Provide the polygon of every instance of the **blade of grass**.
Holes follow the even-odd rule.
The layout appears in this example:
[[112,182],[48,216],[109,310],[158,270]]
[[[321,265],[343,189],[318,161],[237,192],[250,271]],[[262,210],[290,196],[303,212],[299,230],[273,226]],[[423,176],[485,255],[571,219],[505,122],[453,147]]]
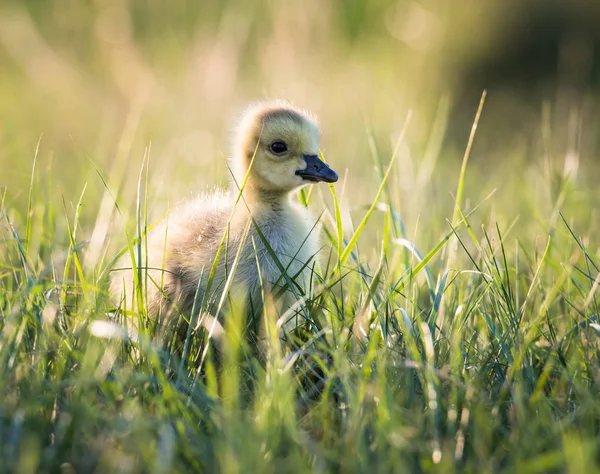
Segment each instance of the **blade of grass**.
[[382,194],[385,188],[386,183],[392,169],[398,153],[399,147],[404,138],[406,132],[412,116],[412,113],[409,111],[397,142],[391,159],[386,172],[379,187],[373,202],[346,246],[340,257],[340,266],[344,265],[351,254],[358,240],[377,205]]
[[35,180],[35,173],[38,155],[43,134],[39,138],[35,150],[31,173],[27,212],[26,236],[25,239],[25,250],[28,252],[31,238],[32,227],[33,211],[34,186]]

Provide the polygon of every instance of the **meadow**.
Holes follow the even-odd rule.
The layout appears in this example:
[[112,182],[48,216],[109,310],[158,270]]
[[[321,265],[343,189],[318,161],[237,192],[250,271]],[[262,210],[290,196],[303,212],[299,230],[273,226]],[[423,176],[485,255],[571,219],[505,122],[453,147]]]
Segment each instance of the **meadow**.
[[[600,320],[600,188],[600,110],[597,90],[562,76],[532,84],[478,82],[465,73],[471,63],[488,56],[503,25],[481,4],[463,10],[437,2],[302,2],[26,1],[8,0],[0,8],[0,472],[153,472],[595,472],[600,470]],[[274,305],[265,308],[266,341],[259,353],[247,344],[243,319],[237,311],[225,316],[222,356],[217,365],[203,328],[188,332],[183,358],[158,344],[143,311],[129,316],[114,311],[107,280],[119,254],[144,251],[145,233],[183,200],[230,182],[226,159],[231,119],[248,101],[281,97],[313,111],[321,118],[323,157],[341,174],[338,184],[307,187],[297,197],[322,217],[322,253],[311,296],[300,307],[302,326],[295,338],[278,338]],[[139,338],[130,338],[126,328],[132,316],[143,322]]]

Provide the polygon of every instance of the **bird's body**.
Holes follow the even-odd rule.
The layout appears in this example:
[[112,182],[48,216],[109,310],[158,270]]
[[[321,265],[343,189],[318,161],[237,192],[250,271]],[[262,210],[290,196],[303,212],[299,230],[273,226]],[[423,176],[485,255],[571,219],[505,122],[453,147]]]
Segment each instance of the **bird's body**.
[[[290,192],[309,182],[337,180],[337,174],[318,158],[318,128],[311,117],[291,106],[278,104],[257,105],[246,111],[237,129],[230,161],[234,182],[230,192],[217,191],[203,195],[173,211],[161,227],[152,231],[148,240],[147,259],[140,265],[146,278],[147,306],[149,317],[166,325],[178,319],[181,314],[189,316],[195,301],[204,302],[203,308],[214,315],[228,280],[232,274],[228,296],[222,301],[239,301],[255,310],[262,305],[262,295],[265,288],[275,293],[283,287],[283,308],[289,307],[299,295],[309,292],[312,268],[319,246],[315,217],[303,206],[291,200]],[[133,301],[133,274],[131,270],[115,272],[112,278],[113,293],[125,287],[128,300]],[[208,292],[210,274],[218,254],[218,263]]]
[[[234,299],[248,297],[254,306],[261,305],[261,277],[265,288],[283,287],[286,283],[278,263],[284,268],[287,274],[298,286],[297,291],[307,291],[312,267],[311,262],[318,251],[318,240],[315,226],[316,222],[311,213],[292,202],[282,202],[273,210],[254,208],[250,214],[241,201],[234,211],[235,195],[217,192],[189,203],[179,209],[150,241],[148,268],[152,279],[177,306],[180,312],[187,313],[191,310],[198,288],[200,297],[205,294],[214,261],[220,247],[221,253],[213,279],[207,309],[214,313],[239,250],[239,256],[232,282],[230,293]],[[150,314],[154,314],[166,303],[163,293],[149,290],[148,306]],[[253,220],[246,231],[247,222],[251,215]],[[271,257],[271,250],[277,257],[277,262]],[[265,245],[263,239],[268,242],[270,249]]]

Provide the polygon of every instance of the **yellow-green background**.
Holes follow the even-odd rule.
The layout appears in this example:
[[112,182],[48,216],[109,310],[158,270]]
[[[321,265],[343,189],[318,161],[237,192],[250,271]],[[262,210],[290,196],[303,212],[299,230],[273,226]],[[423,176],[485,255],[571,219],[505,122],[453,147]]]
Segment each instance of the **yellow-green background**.
[[[585,219],[597,219],[592,202],[597,201],[599,125],[597,108],[599,11],[592,2],[529,2],[525,4],[497,2],[386,1],[115,1],[5,1],[0,4],[0,180],[7,207],[23,210],[27,202],[34,154],[40,140],[36,174],[47,198],[75,205],[85,185],[83,223],[92,226],[110,208],[99,209],[105,187],[91,163],[95,163],[125,213],[132,209],[143,156],[149,155],[151,219],[157,218],[180,200],[217,185],[227,185],[228,126],[237,111],[249,101],[267,98],[286,98],[319,114],[323,128],[322,149],[329,162],[341,173],[342,204],[351,211],[371,202],[378,180],[368,136],[371,129],[384,163],[410,110],[413,116],[393,176],[394,198],[410,233],[425,246],[435,241],[451,213],[459,167],[482,89],[489,90],[470,160],[464,204],[468,209],[497,188],[484,214],[506,227],[521,213],[520,223],[550,216],[557,192],[552,183],[568,174],[585,193],[583,206],[575,199],[568,202]],[[545,229],[527,225],[526,239]],[[84,238],[89,238],[93,227],[85,227]]]

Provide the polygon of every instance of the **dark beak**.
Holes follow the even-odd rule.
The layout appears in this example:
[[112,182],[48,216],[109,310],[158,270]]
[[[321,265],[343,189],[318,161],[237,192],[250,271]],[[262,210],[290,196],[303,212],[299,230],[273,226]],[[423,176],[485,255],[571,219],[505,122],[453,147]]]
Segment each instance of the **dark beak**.
[[324,162],[320,159],[318,155],[303,155],[306,164],[306,168],[301,170],[296,171],[295,175],[301,176],[305,181],[334,183],[338,180],[338,174],[333,170]]

